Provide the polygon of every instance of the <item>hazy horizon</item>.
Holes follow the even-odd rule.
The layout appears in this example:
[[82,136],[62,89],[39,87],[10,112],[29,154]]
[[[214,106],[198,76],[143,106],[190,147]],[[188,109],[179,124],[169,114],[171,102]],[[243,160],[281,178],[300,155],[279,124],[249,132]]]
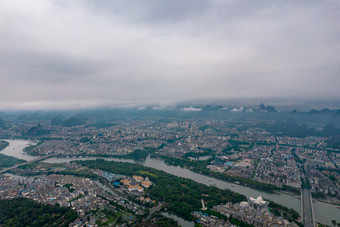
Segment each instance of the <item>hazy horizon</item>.
[[243,107],[247,109],[258,109],[261,103],[267,106],[273,106],[278,111],[283,111],[283,112],[295,110],[302,112],[306,112],[312,110],[318,110],[320,111],[327,108],[331,110],[340,110],[340,101],[314,101],[310,100],[306,101],[288,100],[255,99],[233,99],[231,100],[189,100],[180,102],[166,103],[123,103],[117,104],[95,105],[61,106],[53,107],[52,105],[48,106],[20,106],[8,108],[0,108],[0,112],[37,112],[41,111],[46,112],[60,112],[69,111],[74,112],[81,111],[104,110],[120,109],[141,110],[162,110],[160,111],[179,109],[177,110],[191,111],[195,111],[194,108],[201,108],[207,106],[217,107],[220,106],[229,111],[233,108],[238,108]]

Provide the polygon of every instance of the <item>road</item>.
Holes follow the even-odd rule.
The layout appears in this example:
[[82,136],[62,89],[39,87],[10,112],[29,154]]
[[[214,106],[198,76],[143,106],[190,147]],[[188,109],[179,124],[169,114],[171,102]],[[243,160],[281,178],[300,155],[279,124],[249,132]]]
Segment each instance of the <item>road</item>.
[[0,171],[0,175],[1,174],[16,168],[20,166],[21,166],[33,163],[34,162],[41,161],[41,160],[49,158],[53,156],[55,154],[51,154],[46,156],[40,157],[38,158],[30,161],[18,164],[8,168],[6,168]]
[[98,181],[94,181],[97,185],[105,191],[110,193],[116,196],[117,197],[121,197],[121,195],[118,195],[115,191],[108,187],[109,186],[104,185]]
[[[311,193],[309,188],[303,188],[301,189],[302,191],[301,195],[302,197],[302,203],[303,209],[302,207],[303,217],[304,221],[303,219],[304,226],[309,227],[313,227],[315,226],[315,222],[313,210],[313,205],[312,200]],[[302,171],[302,176],[306,183],[308,180],[308,170],[307,166],[305,166],[304,171],[306,173],[305,175]]]
[[312,207],[311,194],[309,189],[301,189],[303,190],[302,192],[303,208],[304,226],[309,227],[314,227],[314,223]]
[[149,214],[146,219],[147,220],[149,220],[154,212],[156,212],[160,210],[164,204],[164,203],[159,202],[159,204],[151,209],[149,212]]

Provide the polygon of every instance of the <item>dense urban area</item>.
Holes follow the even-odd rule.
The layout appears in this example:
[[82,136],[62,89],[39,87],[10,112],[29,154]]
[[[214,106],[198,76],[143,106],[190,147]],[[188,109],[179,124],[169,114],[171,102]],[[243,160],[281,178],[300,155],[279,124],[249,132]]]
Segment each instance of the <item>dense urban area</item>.
[[[313,200],[340,207],[340,162],[339,140],[340,130],[336,125],[313,120],[325,117],[340,118],[330,110],[303,112],[278,113],[273,107],[261,105],[255,109],[236,108],[217,111],[211,107],[192,109],[191,114],[169,114],[159,113],[155,116],[135,113],[131,116],[123,112],[111,117],[95,116],[89,113],[61,114],[42,113],[2,114],[0,120],[0,149],[5,150],[13,140],[24,140],[29,141],[24,151],[27,155],[41,157],[39,161],[31,163],[0,153],[0,167],[3,171],[0,175],[0,211],[10,207],[9,200],[16,204],[35,203],[24,208],[14,204],[11,209],[19,208],[19,212],[37,207],[39,211],[35,220],[39,225],[88,226],[180,226],[178,219],[187,221],[198,226],[306,226],[316,225],[312,208],[306,213],[314,220],[308,220],[296,211],[261,197],[255,198],[212,186],[208,186],[136,163],[117,162],[118,159],[143,161],[148,158],[163,160],[167,165],[179,166],[207,177],[245,186],[268,193],[280,193],[302,198],[306,192]],[[0,225],[11,226],[24,216],[35,211],[28,211],[20,216],[10,216],[10,212],[0,212]],[[42,161],[49,158],[80,159],[70,162],[51,163]],[[52,215],[47,212],[52,209],[58,209],[68,215]],[[97,160],[81,160],[85,157],[97,157]],[[328,220],[335,225],[340,225],[336,220]],[[175,215],[178,220],[172,219],[170,215]],[[187,113],[188,108],[179,110]],[[321,226],[326,223],[317,223]]]

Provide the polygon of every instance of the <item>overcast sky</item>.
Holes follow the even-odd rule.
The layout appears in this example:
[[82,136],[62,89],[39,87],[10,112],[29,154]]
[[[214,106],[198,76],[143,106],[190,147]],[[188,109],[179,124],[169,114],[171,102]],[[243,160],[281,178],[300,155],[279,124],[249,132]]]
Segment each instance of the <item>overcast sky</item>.
[[292,100],[335,100],[340,98],[340,1],[336,0],[305,1],[203,0],[149,0],[143,1],[111,0],[0,0],[0,108],[73,108],[93,106],[131,104],[168,104],[195,99],[274,98]]

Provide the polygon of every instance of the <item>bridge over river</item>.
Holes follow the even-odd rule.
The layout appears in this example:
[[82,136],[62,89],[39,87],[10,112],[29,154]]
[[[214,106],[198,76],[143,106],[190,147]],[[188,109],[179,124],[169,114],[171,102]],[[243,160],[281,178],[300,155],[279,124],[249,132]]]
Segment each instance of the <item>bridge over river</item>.
[[38,158],[22,163],[15,165],[11,167],[6,168],[0,171],[0,174],[4,173],[13,169],[17,168],[17,167],[29,164],[40,161],[46,159],[47,159],[54,156],[54,154],[49,154],[51,155],[43,156],[39,156]]
[[[273,193],[268,193],[244,186],[223,181],[203,175],[181,167],[167,165],[163,160],[151,158],[149,155],[145,161],[139,162],[129,159],[103,158],[107,160],[135,163],[141,164],[141,165],[164,171],[175,176],[187,178],[200,183],[210,186],[215,186],[222,189],[227,189],[248,196],[257,197],[260,195],[267,199],[291,208],[297,211],[301,210],[302,214],[304,209],[310,214],[303,214],[304,223],[311,223],[308,225],[313,226],[318,222],[332,226],[331,220],[335,220],[340,223],[339,207],[323,203],[319,203],[309,197],[309,202],[308,199],[308,190],[305,196],[305,209],[303,203],[300,199],[290,195]],[[10,144],[8,147],[1,151],[1,153],[14,157],[29,161],[38,158],[23,153],[24,148],[30,145],[29,141],[21,140],[7,140]],[[84,160],[95,159],[98,157],[68,158],[55,157],[49,156],[52,157],[42,161],[48,163],[58,163],[69,162],[75,160]],[[301,193],[302,201],[304,193]],[[44,156],[43,158],[50,157],[48,156]],[[302,177],[306,177],[303,174]],[[308,202],[310,205],[308,208]]]
[[302,210],[301,215],[303,220],[304,226],[309,227],[313,227],[315,226],[315,222],[313,206],[311,194],[309,189],[302,189],[301,196],[301,204]]
[[[314,215],[314,211],[311,193],[309,188],[309,184],[308,184],[304,187],[306,188],[301,188],[301,215],[303,222],[304,226],[308,227],[312,227],[316,226],[315,218]],[[307,168],[307,166],[304,166],[304,171],[300,171],[302,172],[302,177],[305,182],[309,182],[308,179],[306,172],[308,173]]]

